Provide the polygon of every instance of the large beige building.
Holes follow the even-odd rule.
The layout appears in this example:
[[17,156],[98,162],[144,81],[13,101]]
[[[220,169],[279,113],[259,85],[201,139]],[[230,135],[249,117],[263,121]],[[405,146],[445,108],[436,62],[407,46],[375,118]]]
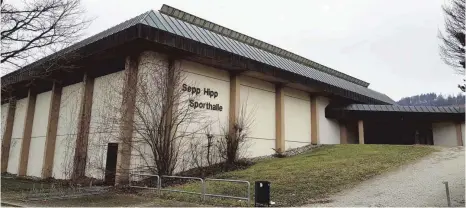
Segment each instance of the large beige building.
[[[149,11],[14,72],[2,77],[1,117],[2,139],[2,172],[36,177],[66,179],[80,171],[89,177],[104,179],[106,169],[116,170],[116,174],[124,178],[128,172],[116,167],[117,163],[128,169],[136,169],[140,160],[137,152],[121,140],[135,138],[134,128],[129,124],[116,124],[110,120],[122,115],[128,118],[134,118],[135,93],[128,93],[119,98],[120,92],[130,92],[138,85],[132,77],[152,73],[152,69],[159,63],[176,64],[183,73],[186,91],[198,90],[197,110],[204,109],[203,116],[210,121],[212,134],[221,136],[223,127],[234,121],[243,107],[255,119],[250,128],[249,144],[244,154],[249,157],[274,154],[274,149],[281,151],[311,144],[369,143],[404,144],[429,144],[451,146],[464,145],[464,107],[429,107],[397,106],[388,96],[370,89],[368,83],[279,48],[171,7],[164,5],[160,11]],[[73,65],[79,66],[69,70],[46,71],[48,64],[68,56],[72,58]],[[86,164],[74,164],[75,158],[85,158]],[[122,153],[123,148],[133,152],[129,156]]]

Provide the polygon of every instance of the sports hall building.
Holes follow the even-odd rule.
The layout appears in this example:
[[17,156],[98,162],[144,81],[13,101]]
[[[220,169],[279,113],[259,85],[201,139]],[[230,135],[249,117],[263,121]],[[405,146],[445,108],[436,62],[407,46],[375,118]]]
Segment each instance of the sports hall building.
[[[121,137],[134,134],[130,124],[119,126],[108,132],[97,131],[96,126],[102,123],[101,116],[120,113],[103,105],[110,84],[123,91],[136,88],[136,82],[130,78],[149,70],[139,63],[146,61],[161,60],[178,63],[188,79],[197,85],[183,85],[184,90],[200,94],[201,102],[196,106],[208,109],[208,115],[218,123],[229,125],[237,117],[242,106],[247,105],[247,111],[254,111],[254,121],[249,134],[251,143],[246,151],[249,157],[273,154],[275,149],[281,151],[311,144],[422,144],[452,146],[461,146],[464,142],[464,107],[398,106],[388,95],[369,89],[369,83],[325,66],[288,51],[163,4],[159,11],[149,11],[77,43],[65,49],[6,75],[1,78],[1,126],[2,132],[1,171],[24,176],[65,179],[78,172],[90,177],[104,179],[106,171],[116,171],[116,182],[129,173],[122,169],[131,169],[137,162],[135,154],[124,154],[119,150],[131,148],[128,144],[121,143]],[[129,93],[126,99],[114,102],[123,109],[122,116],[132,117],[134,113],[134,100]],[[66,70],[52,69],[52,65],[74,65]],[[73,164],[74,158],[85,158],[87,164]],[[88,164],[103,163],[103,169]],[[219,127],[212,130],[214,134],[221,135]]]

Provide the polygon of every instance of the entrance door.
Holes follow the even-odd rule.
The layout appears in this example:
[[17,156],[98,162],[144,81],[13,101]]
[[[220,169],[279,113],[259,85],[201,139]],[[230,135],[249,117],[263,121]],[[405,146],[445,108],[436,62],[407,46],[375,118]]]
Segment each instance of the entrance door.
[[118,143],[108,143],[107,155],[106,160],[105,179],[105,183],[108,185],[112,185],[112,187],[115,183],[116,166],[117,162],[118,147]]

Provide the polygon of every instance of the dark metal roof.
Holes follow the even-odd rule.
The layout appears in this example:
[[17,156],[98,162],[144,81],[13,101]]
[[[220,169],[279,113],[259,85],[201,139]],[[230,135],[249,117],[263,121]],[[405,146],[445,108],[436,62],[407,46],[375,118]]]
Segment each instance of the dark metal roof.
[[442,107],[432,106],[411,106],[389,105],[378,105],[358,104],[352,104],[342,108],[336,108],[345,111],[362,111],[385,112],[402,112],[425,113],[438,113],[465,114],[465,107],[455,106],[446,106]]
[[356,84],[366,87],[368,87],[369,83],[330,68],[293,53],[289,51],[280,48],[259,40],[238,32],[193,15],[175,8],[169,6],[164,4],[160,10],[161,13],[171,16],[183,21],[202,28],[216,33],[229,38],[252,46],[268,52],[296,62],[313,68],[343,79]]
[[[390,98],[383,94],[370,89],[327,73],[317,70],[314,68],[301,64],[289,59],[280,56],[250,45],[222,35],[217,33],[189,23],[184,21],[185,17],[192,21],[197,21],[193,16],[182,16],[183,20],[181,20],[155,11],[148,14],[146,18],[142,22],[150,26],[190,39],[245,57],[285,70],[340,88],[347,90],[387,103],[393,104],[395,102]],[[218,28],[207,21],[203,23],[207,27]],[[245,41],[253,42],[252,38]],[[198,25],[202,23],[199,19]]]
[[[394,101],[386,95],[364,87],[364,83],[356,84],[356,80],[349,81],[338,77],[343,75],[336,75],[335,72],[328,71],[327,73],[293,60],[287,56],[284,57],[268,51],[279,51],[278,49],[264,43],[260,42],[260,48],[253,46],[259,44],[256,40],[230,30],[229,29],[230,36],[225,36],[221,33],[228,30],[220,30],[220,34],[214,31],[218,30],[219,26],[206,21],[203,27],[198,26],[200,22],[196,23],[197,25],[191,24],[181,19],[188,17],[181,15],[180,19],[154,11],[149,11],[111,28],[77,43],[56,53],[46,57],[29,65],[2,77],[2,87],[9,84],[17,82],[13,79],[4,79],[7,77],[21,77],[19,76],[13,76],[23,73],[28,73],[27,71],[47,61],[61,56],[65,54],[70,53],[83,47],[138,24],[144,24],[157,29],[173,34],[238,55],[283,70],[341,89],[377,100],[377,101],[393,105]],[[247,37],[244,41],[235,40],[239,38],[230,38],[232,33],[236,36]],[[192,15],[187,18],[191,21],[198,21]],[[204,29],[211,27],[213,29]],[[287,54],[289,53],[281,52]]]

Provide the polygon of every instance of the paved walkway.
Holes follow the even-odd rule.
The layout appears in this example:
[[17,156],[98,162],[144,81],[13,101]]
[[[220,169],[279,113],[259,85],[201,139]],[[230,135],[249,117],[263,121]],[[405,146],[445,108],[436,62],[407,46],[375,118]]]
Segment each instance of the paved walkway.
[[306,206],[323,206],[327,207],[356,206],[362,206],[366,207],[370,206],[383,207],[389,206],[406,207],[423,207],[427,206],[434,207],[446,207],[447,205],[445,186],[442,182],[448,180],[452,206],[465,207],[465,156],[463,147],[443,148],[439,147],[440,151],[429,156],[414,164],[404,166],[396,170],[361,183],[355,187],[344,191],[330,198],[331,202],[323,204],[312,204]]

